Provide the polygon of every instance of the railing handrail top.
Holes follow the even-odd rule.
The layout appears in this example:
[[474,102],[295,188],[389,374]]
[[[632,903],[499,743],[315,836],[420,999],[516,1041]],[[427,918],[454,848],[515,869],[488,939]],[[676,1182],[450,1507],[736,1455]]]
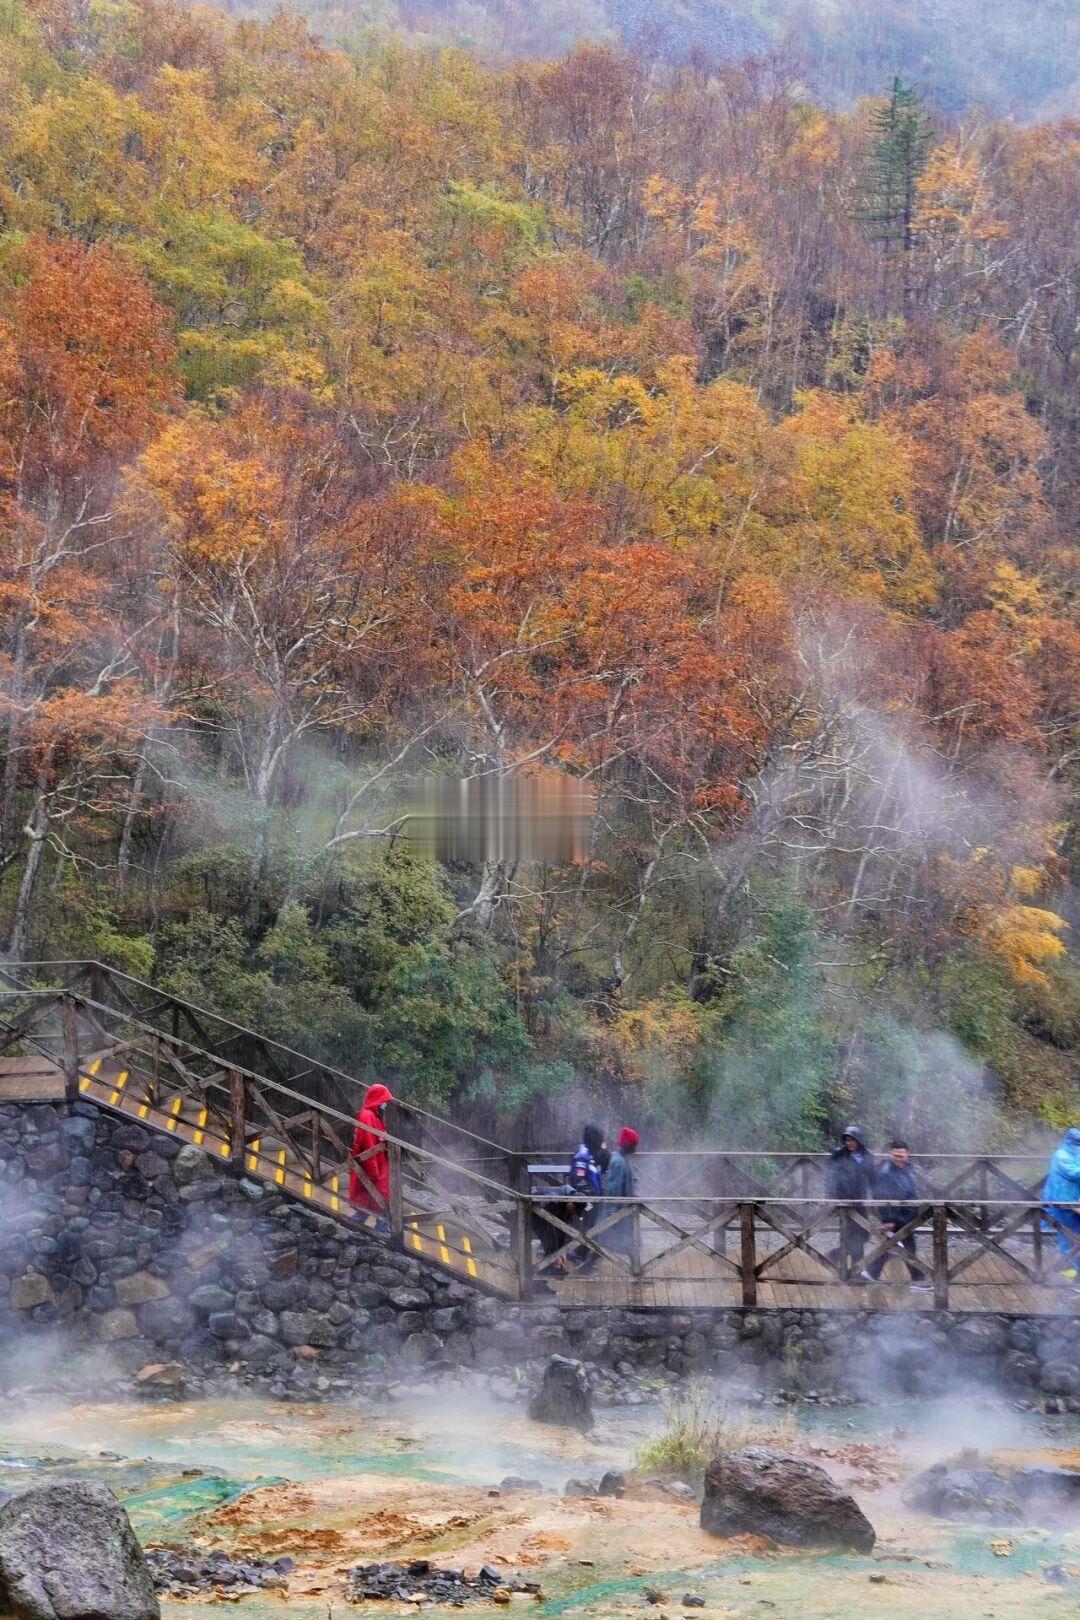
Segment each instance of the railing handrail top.
[[[634,1153],[635,1162],[648,1158],[763,1159],[819,1160],[830,1159],[835,1150],[831,1148],[756,1150],[718,1148],[706,1149],[638,1149]],[[999,1151],[988,1152],[980,1151],[939,1153],[912,1150],[910,1156],[912,1161],[931,1159],[938,1162],[988,1161],[1004,1160],[1039,1163],[1046,1163],[1046,1154]],[[521,1150],[520,1157],[540,1159],[543,1150]],[[567,1155],[564,1150],[562,1157],[567,1160],[573,1155]],[[876,1156],[883,1157],[887,1154],[886,1150]]]
[[[69,995],[112,1017],[119,1017],[157,1039],[195,1053],[218,1064],[224,1074],[234,1073],[352,1127],[355,1117],[297,1091],[272,1077],[225,1059],[186,1038],[163,1031],[129,1011],[96,1000],[93,996],[62,986],[31,987],[20,984],[10,964],[2,966],[0,976],[13,981],[10,991],[0,985],[0,993],[40,998]],[[228,1018],[91,958],[18,963],[20,971],[38,968],[97,968],[106,974],[129,982],[152,994],[164,997],[196,1014],[211,1018],[299,1061],[359,1087],[364,1083],[329,1065],[268,1038]],[[773,1150],[715,1149],[656,1149],[639,1150],[634,1158],[681,1158],[691,1160],[787,1160],[828,1161],[832,1149]],[[704,1194],[652,1195],[652,1202],[741,1202],[795,1204],[858,1203],[864,1204],[895,1203],[897,1199],[875,1200],[844,1200],[816,1197]],[[460,1162],[419,1147],[387,1132],[386,1140],[458,1172],[504,1195],[550,1202],[559,1195],[523,1193],[493,1181]],[[911,1153],[913,1162],[932,1161],[940,1164],[969,1162],[974,1166],[999,1162],[1045,1164],[1045,1155],[1003,1152]],[[504,1159],[512,1151],[442,1117],[403,1101],[399,1106],[495,1150],[496,1159]],[[916,1196],[919,1203],[926,1206],[936,1202],[1018,1205],[1039,1200],[1004,1200],[981,1195],[969,1200],[944,1196],[934,1199]],[[562,1202],[591,1202],[603,1195],[562,1195]],[[513,1157],[527,1162],[529,1150],[513,1151]],[[604,1202],[615,1204],[624,1201],[605,1197]]]
[[[593,1204],[602,1206],[628,1204],[636,1205],[703,1204],[725,1205],[735,1208],[741,1205],[760,1205],[857,1208],[898,1207],[897,1197],[878,1199],[842,1199],[824,1195],[813,1197],[785,1196],[781,1194],[705,1194],[639,1195],[620,1197],[603,1194],[562,1194],[555,1188],[545,1192],[516,1195],[531,1203]],[[978,1195],[959,1197],[945,1195],[917,1196],[899,1202],[899,1206],[926,1209],[946,1207],[967,1208],[1009,1207],[1032,1209],[1080,1209],[1080,1202],[1073,1203],[1055,1198],[1049,1202],[1042,1195],[1018,1200]],[[409,1144],[409,1152],[417,1151]]]
[[[179,1036],[175,1037],[135,1018],[128,1012],[97,1001],[86,995],[78,995],[76,999],[84,1005],[124,1019],[132,1026],[159,1041],[188,1048],[218,1065],[223,1077],[238,1075],[262,1088],[271,1090],[303,1105],[306,1109],[333,1118],[351,1129],[355,1128],[356,1117],[342,1113],[331,1104],[316,1101],[267,1076],[223,1060]],[[412,1154],[465,1176],[471,1181],[498,1194],[501,1199],[519,1200],[528,1196],[479,1174],[468,1166],[436,1154],[385,1131],[384,1141],[405,1149]],[[24,992],[31,995],[61,997],[72,992],[61,988]],[[54,1062],[54,1057],[38,1038],[27,1032],[22,1038],[42,1051]],[[203,1085],[216,1085],[222,1090],[226,1089],[225,1080],[195,1076]],[[89,1071],[80,1065],[80,1076],[89,1076]]]

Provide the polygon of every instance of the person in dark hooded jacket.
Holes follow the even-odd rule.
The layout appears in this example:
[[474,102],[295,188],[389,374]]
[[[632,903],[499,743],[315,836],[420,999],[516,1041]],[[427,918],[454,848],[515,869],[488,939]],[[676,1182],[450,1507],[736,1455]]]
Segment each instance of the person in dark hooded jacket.
[[842,1132],[841,1145],[832,1153],[828,1175],[828,1193],[835,1200],[850,1201],[851,1207],[841,1212],[841,1257],[846,1257],[851,1271],[858,1274],[869,1233],[854,1216],[868,1217],[864,1200],[871,1198],[876,1169],[874,1157],[866,1144],[864,1133],[858,1126],[850,1125]]
[[[873,1196],[876,1201],[885,1201],[871,1213],[882,1223],[883,1232],[890,1237],[914,1219],[918,1212],[918,1184],[915,1171],[910,1162],[910,1152],[906,1142],[896,1138],[890,1145],[888,1159],[877,1171],[873,1185]],[[896,1251],[878,1256],[863,1275],[866,1280],[879,1280],[886,1262]],[[901,1246],[913,1260],[917,1254],[916,1237],[913,1231],[901,1239]],[[928,1286],[922,1267],[909,1267],[913,1286],[922,1289]]]
[[[574,1196],[590,1198],[590,1203],[572,1205],[575,1225],[582,1231],[589,1231],[598,1218],[599,1199],[603,1189],[603,1174],[602,1163],[606,1162],[603,1132],[598,1126],[587,1124],[583,1130],[581,1143],[570,1160],[569,1189]],[[577,1251],[578,1269],[583,1269],[596,1263],[597,1256],[594,1250],[583,1247]]]
[[357,1116],[351,1152],[355,1158],[373,1148],[381,1150],[372,1153],[359,1165],[353,1164],[350,1173],[349,1198],[354,1208],[374,1213],[385,1220],[388,1214],[390,1193],[389,1157],[384,1144],[386,1133],[384,1118],[386,1108],[394,1099],[389,1089],[382,1083],[376,1083],[369,1087]]

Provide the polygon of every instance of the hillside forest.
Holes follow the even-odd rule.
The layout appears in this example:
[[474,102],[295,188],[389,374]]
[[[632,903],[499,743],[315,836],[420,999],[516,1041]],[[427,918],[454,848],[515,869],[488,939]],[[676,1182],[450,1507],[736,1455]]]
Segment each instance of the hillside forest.
[[[1,0],[0,52],[0,927],[10,960],[95,956],[438,1108],[479,1119],[603,1117],[734,1146],[816,1144],[848,1114],[928,1148],[1000,1141],[1073,1123],[1079,1107],[1080,577],[1075,520],[1080,473],[1080,125],[943,114],[901,77],[839,111],[815,103],[779,58],[663,66],[597,43],[560,58],[494,65],[464,50],[382,38],[330,48],[288,14],[251,22],[165,0]],[[434,865],[410,840],[402,806],[415,776],[504,778],[546,772],[581,779],[597,811],[579,861]]]

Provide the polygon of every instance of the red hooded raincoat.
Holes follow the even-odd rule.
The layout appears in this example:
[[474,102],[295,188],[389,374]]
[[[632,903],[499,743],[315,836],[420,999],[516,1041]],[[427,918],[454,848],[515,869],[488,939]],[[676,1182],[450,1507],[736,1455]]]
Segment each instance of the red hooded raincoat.
[[[365,1175],[383,1202],[379,1203],[361,1179],[354,1165],[350,1173],[349,1197],[353,1205],[385,1216],[388,1208],[390,1183],[388,1154],[384,1147],[363,1161],[362,1168]],[[383,1084],[377,1083],[369,1087],[362,1106],[358,1113],[352,1148],[353,1155],[359,1155],[383,1142],[385,1138],[385,1128],[377,1111],[380,1106],[393,1101],[392,1092]]]

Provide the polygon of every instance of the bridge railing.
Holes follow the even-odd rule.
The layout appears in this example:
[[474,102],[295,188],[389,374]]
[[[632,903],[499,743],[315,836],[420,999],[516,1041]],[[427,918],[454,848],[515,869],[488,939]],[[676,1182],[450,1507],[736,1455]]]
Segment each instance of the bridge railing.
[[[1068,1220],[1080,1221],[1080,1204],[1047,1207],[1029,1197],[980,1200],[934,1196],[912,1203],[910,1218],[902,1226],[886,1231],[883,1211],[896,1205],[882,1201],[754,1197],[714,1198],[691,1196],[589,1200],[551,1194],[531,1197],[534,1227],[547,1234],[541,1257],[529,1256],[528,1272],[519,1279],[523,1295],[568,1266],[602,1262],[602,1269],[585,1275],[617,1278],[632,1286],[653,1283],[689,1284],[687,1304],[696,1292],[702,1303],[759,1304],[764,1284],[778,1284],[804,1297],[781,1296],[777,1303],[815,1303],[826,1304],[825,1291],[844,1284],[843,1304],[850,1305],[850,1284],[862,1284],[867,1273],[892,1292],[909,1285],[928,1292],[936,1309],[948,1309],[958,1289],[987,1291],[1007,1309],[1006,1293],[1019,1288],[1050,1289],[1078,1309],[1080,1302],[1075,1273],[1080,1264],[1080,1230]],[[871,1290],[865,1304],[876,1303]]]
[[[0,1057],[18,1048],[36,1053],[63,1076],[69,1100],[83,1096],[189,1140],[239,1173],[250,1173],[340,1219],[351,1216],[350,1178],[357,1178],[362,1220],[374,1215],[399,1245],[490,1290],[516,1298],[521,1267],[516,1261],[528,1220],[525,1200],[503,1184],[390,1128],[381,1145],[353,1154],[354,1117],[329,1103],[317,1101],[283,1082],[144,1020],[132,1003],[120,1007],[68,986],[50,988],[0,981]],[[389,1160],[389,1197],[384,1197],[370,1174],[370,1160],[384,1148]]]
[[[368,1085],[357,1077],[225,1017],[100,962],[80,960],[28,962],[0,969],[0,982],[12,990],[64,988],[180,1040],[181,1035],[197,1050],[219,1059],[223,1065],[253,1072],[298,1092],[314,1103],[326,1104],[354,1118]],[[395,1108],[399,1127],[406,1140],[510,1186],[517,1185],[519,1156],[468,1128],[403,1100]]]

